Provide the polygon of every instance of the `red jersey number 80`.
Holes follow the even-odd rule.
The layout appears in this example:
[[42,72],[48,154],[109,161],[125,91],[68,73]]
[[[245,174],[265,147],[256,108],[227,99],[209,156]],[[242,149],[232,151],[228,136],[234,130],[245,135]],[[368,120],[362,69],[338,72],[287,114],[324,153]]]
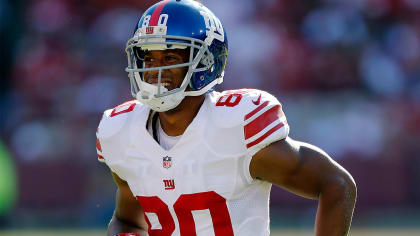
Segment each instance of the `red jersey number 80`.
[[242,95],[240,94],[228,94],[219,98],[218,102],[217,100],[216,106],[224,106],[233,107],[240,103],[241,98],[242,100]]
[[239,104],[243,96],[241,95],[254,91],[254,89],[237,89],[235,90],[229,90],[225,91],[223,95],[219,98],[216,104],[216,106],[222,106],[233,107]]
[[[206,192],[190,194],[182,194],[173,205],[173,207],[178,219],[180,230],[180,235],[196,235],[195,223],[192,213],[193,210],[202,210],[209,209],[214,229],[215,236],[234,236],[229,213],[226,204],[226,199],[213,191]],[[145,218],[148,225],[148,232],[150,236],[171,236],[175,229],[175,224],[168,207],[159,197],[155,196],[147,197],[137,196],[138,201],[139,201],[144,212],[154,213],[157,215],[159,222],[162,227],[161,229],[152,229],[151,224],[145,213]]]

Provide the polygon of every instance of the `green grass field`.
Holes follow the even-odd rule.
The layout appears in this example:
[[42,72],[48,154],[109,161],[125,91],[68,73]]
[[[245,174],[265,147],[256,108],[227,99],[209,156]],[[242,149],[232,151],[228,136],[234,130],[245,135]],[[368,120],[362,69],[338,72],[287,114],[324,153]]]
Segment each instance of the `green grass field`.
[[[24,231],[0,231],[0,236],[104,236],[106,232],[102,231],[53,231],[49,230],[43,231],[33,231],[28,230]],[[356,228],[351,231],[350,235],[353,236],[420,236],[420,229],[414,230],[416,229],[358,229]],[[276,229],[272,231],[271,236],[310,236],[314,234],[312,232],[297,230],[280,230]]]

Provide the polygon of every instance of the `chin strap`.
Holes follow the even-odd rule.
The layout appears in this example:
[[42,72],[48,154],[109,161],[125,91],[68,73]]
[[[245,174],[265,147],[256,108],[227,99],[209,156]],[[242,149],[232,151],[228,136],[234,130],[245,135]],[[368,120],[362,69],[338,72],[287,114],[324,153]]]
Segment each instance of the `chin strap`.
[[138,84],[140,89],[138,95],[141,99],[148,100],[152,98],[156,94],[158,94],[159,89],[161,93],[167,92],[169,90],[165,88],[165,87],[161,85],[160,88],[158,86],[150,84],[142,81]]

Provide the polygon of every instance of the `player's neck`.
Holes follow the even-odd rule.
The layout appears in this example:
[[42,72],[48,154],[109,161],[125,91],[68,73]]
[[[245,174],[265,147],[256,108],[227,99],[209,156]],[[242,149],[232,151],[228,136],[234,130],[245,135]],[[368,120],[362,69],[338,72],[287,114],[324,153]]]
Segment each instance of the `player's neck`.
[[165,112],[159,113],[159,117],[161,126],[165,133],[170,136],[177,136],[182,135],[189,125],[193,120],[197,114],[201,107],[205,99],[205,95],[200,96],[189,96],[185,97],[181,103],[175,109]]

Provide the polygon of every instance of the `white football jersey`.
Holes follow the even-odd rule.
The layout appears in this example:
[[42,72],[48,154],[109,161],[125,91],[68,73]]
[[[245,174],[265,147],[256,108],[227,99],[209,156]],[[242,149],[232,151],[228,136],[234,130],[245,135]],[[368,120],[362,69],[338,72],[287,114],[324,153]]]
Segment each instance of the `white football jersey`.
[[197,115],[176,144],[170,150],[165,150],[155,141],[146,128],[150,108],[136,101],[127,102],[113,109],[105,111],[97,132],[97,147],[98,159],[106,163],[112,171],[127,182],[132,192],[140,203],[145,214],[148,227],[149,235],[174,235],[227,236],[231,235],[250,236],[262,236],[269,235],[269,207],[270,183],[253,179],[250,174],[249,167],[252,156],[261,149],[273,142],[287,137],[290,130],[278,99],[266,92],[252,89],[242,89],[222,92],[212,92],[208,94]]

